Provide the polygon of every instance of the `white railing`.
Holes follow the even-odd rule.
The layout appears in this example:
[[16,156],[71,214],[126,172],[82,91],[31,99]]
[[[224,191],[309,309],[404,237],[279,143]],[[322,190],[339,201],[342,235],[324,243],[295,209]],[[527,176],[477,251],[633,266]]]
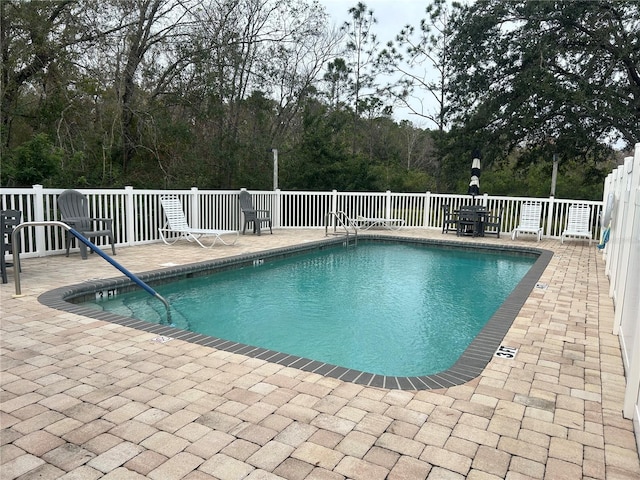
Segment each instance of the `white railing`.
[[[277,190],[273,191],[252,191],[255,207],[272,211],[273,228],[324,228],[326,213],[340,211],[350,217],[403,218],[407,227],[442,229],[443,205],[448,204],[453,211],[464,205],[480,203],[496,213],[502,211],[502,232],[508,233],[517,225],[521,203],[529,201],[537,201],[543,204],[543,236],[559,239],[566,222],[568,207],[574,204],[591,205],[591,222],[596,239],[600,231],[598,219],[604,202],[547,198],[493,196],[485,195],[473,198],[468,195],[421,193],[366,192],[302,192]],[[180,198],[190,224],[195,228],[238,230],[242,224],[237,190],[201,190],[194,188],[187,190],[136,190],[132,186],[122,189],[81,189],[89,198],[91,217],[112,218],[116,246],[131,246],[160,241],[158,230],[163,226],[165,219],[160,203],[160,196],[170,194]],[[43,222],[60,220],[56,199],[63,190],[46,188],[36,185],[31,188],[2,188],[0,203],[1,210],[13,209],[22,211],[22,222]],[[25,257],[59,254],[64,251],[64,239],[59,228],[38,227],[24,230],[21,240],[21,255]]]
[[604,191],[605,217],[610,217],[610,225],[609,240],[603,252],[605,263],[605,269],[610,281],[609,295],[613,298],[615,308],[613,333],[618,335],[625,369],[626,385],[623,413],[626,418],[633,419],[636,439],[640,451],[640,143],[635,145],[635,156],[625,158],[624,165],[617,168],[606,178]]

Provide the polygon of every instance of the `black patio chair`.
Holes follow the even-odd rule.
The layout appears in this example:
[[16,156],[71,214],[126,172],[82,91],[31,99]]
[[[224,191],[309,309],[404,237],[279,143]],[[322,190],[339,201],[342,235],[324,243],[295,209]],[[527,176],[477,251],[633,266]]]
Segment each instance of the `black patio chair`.
[[448,233],[450,229],[457,232],[458,219],[458,215],[450,210],[449,204],[442,205],[443,215],[443,222],[442,233]]
[[260,236],[261,233],[261,224],[267,224],[272,235],[272,221],[270,211],[263,209],[255,209],[252,200],[251,195],[247,190],[242,190],[239,195],[240,205],[244,217],[244,221],[242,233],[244,236],[246,227],[249,224],[253,223],[253,232]]
[[493,234],[497,235],[497,238],[500,238],[501,227],[502,219],[503,207],[501,207],[497,215],[493,215],[489,214],[485,216],[484,221],[483,230],[484,234]]
[[457,226],[456,232],[457,236],[466,235],[472,235],[475,237],[480,235],[479,220],[480,220],[476,206],[467,206],[469,205],[461,207],[458,213]]
[[[66,190],[58,197],[58,204],[61,214],[61,221],[67,224],[88,239],[104,237],[109,237],[113,255],[116,255],[112,225],[112,219],[104,218],[93,218],[89,217],[89,211],[88,198],[83,194],[74,190]],[[66,234],[66,255],[68,258],[73,235],[68,232]],[[78,241],[82,259],[87,259],[87,247],[83,242]]]
[[0,212],[0,240],[1,244],[0,253],[0,269],[3,283],[8,283],[7,272],[7,267],[15,267],[12,262],[7,262],[5,259],[5,254],[13,254],[13,248],[19,248],[19,246],[13,246],[12,237],[13,231],[17,225],[21,224],[21,212],[17,210],[6,210]]

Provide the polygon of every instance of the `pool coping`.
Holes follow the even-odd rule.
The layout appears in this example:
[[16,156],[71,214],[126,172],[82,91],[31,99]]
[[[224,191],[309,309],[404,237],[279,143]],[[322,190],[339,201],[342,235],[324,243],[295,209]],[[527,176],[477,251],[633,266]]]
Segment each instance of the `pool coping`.
[[[425,239],[410,237],[368,234],[359,236],[361,241],[398,242],[420,244],[466,250],[478,250],[536,255],[537,259],[522,279],[456,361],[451,367],[435,374],[408,377],[380,375],[347,368],[310,359],[196,333],[170,326],[156,324],[95,309],[72,301],[81,301],[88,296],[94,299],[96,292],[112,289],[139,289],[127,276],[87,281],[50,290],[39,295],[38,301],[47,307],[152,333],[165,340],[176,339],[258,359],[357,384],[388,389],[411,390],[427,390],[448,388],[466,383],[479,376],[497,351],[504,337],[553,256],[553,251],[530,247],[498,245],[477,243],[469,244],[446,240]],[[302,244],[184,265],[159,269],[138,274],[139,278],[152,286],[181,278],[185,278],[209,274],[214,270],[223,270],[240,266],[254,266],[256,262],[273,261],[291,254],[326,248],[346,243],[344,237],[321,240]]]

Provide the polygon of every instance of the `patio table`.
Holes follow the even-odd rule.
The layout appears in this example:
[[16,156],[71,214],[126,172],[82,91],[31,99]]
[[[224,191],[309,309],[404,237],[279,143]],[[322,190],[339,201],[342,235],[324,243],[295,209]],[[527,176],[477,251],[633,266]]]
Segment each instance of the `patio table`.
[[458,217],[458,224],[457,235],[471,235],[475,237],[480,236],[484,237],[484,224],[489,211],[486,207],[479,205],[472,205],[470,206],[466,206],[461,208],[455,212]]

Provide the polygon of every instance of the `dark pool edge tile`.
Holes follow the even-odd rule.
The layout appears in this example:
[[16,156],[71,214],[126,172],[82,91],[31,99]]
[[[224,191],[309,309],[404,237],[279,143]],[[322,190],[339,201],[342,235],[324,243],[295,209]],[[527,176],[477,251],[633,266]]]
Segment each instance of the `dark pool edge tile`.
[[[247,356],[360,385],[386,389],[417,390],[442,389],[464,384],[480,375],[493,356],[516,317],[548,265],[553,255],[552,251],[531,247],[484,244],[468,244],[447,240],[423,239],[369,234],[363,239],[384,242],[398,241],[456,248],[528,254],[538,256],[535,263],[458,359],[450,368],[432,375],[405,377],[379,375],[324,363],[319,361],[195,333],[168,325],[161,325],[114,314],[72,303],[68,299],[89,296],[109,288],[138,288],[127,277],[93,280],[80,284],[62,287],[45,292],[37,298],[40,303],[51,308],[121,325],[166,337]],[[341,244],[343,239],[327,239],[301,245],[287,247],[147,272],[137,275],[144,281],[167,282],[179,277],[199,275],[217,269],[230,268],[239,264],[249,264],[258,259],[276,260],[287,255]]]

